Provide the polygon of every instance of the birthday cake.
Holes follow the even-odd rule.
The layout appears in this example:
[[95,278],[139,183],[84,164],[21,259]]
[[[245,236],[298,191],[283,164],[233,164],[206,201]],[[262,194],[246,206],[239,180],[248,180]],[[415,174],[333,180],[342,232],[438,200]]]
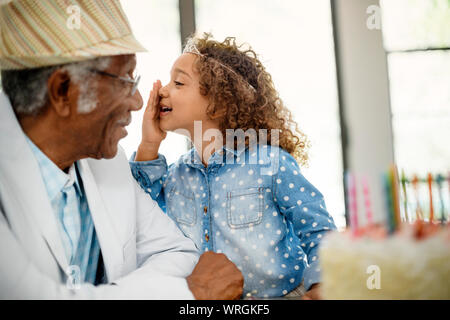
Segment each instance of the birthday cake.
[[402,226],[401,230],[389,236],[382,226],[360,229],[357,234],[351,231],[331,233],[324,238],[320,251],[322,275],[322,295],[326,299],[450,299],[450,224],[441,225],[416,221],[413,225]]

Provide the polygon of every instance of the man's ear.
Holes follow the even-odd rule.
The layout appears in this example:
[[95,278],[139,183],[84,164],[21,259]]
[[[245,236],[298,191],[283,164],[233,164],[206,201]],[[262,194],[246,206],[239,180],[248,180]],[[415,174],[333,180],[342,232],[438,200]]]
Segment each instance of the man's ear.
[[54,109],[57,114],[62,117],[66,117],[70,116],[71,110],[71,100],[69,96],[69,87],[71,84],[70,77],[67,71],[65,71],[58,69],[51,75],[47,82],[48,88],[48,92],[50,107]]

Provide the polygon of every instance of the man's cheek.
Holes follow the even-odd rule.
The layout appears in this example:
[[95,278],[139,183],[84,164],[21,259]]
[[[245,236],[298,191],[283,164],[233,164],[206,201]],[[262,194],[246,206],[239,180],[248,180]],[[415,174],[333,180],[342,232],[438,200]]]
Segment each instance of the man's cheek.
[[102,143],[101,148],[102,158],[109,159],[114,157],[117,153],[118,147],[118,143],[122,136],[119,129],[117,128],[109,128],[109,130],[107,131]]

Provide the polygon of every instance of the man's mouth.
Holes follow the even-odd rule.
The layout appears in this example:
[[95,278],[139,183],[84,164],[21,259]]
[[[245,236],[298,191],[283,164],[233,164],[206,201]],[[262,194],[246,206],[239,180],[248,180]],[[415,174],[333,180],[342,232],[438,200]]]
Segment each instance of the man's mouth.
[[126,127],[127,126],[131,123],[131,117],[126,117],[128,118],[119,119],[121,120],[117,121],[117,124],[120,126]]
[[128,116],[117,121],[116,123],[118,126],[119,131],[121,132],[120,135],[119,139],[121,139],[127,136],[128,134],[126,127],[127,126],[131,123],[131,116]]

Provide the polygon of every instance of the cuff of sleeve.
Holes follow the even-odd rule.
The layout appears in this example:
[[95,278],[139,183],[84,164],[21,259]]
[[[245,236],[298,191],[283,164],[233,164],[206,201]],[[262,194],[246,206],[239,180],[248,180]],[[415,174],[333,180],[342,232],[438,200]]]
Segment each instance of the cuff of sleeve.
[[305,269],[304,274],[304,286],[307,291],[308,291],[313,284],[320,283],[321,274],[320,269],[319,261],[317,260],[311,264]]
[[148,161],[135,161],[136,152],[134,152],[130,158],[129,162],[132,173],[135,179],[139,182],[145,187],[149,187],[162,178],[167,171],[167,163],[166,159],[163,155],[158,153],[158,158],[154,160]]
[[169,276],[141,275],[139,272],[135,275],[131,274],[114,282],[121,290],[121,299],[144,299],[161,300],[159,299],[168,300],[196,300],[189,288],[186,280],[182,278],[178,278]]

